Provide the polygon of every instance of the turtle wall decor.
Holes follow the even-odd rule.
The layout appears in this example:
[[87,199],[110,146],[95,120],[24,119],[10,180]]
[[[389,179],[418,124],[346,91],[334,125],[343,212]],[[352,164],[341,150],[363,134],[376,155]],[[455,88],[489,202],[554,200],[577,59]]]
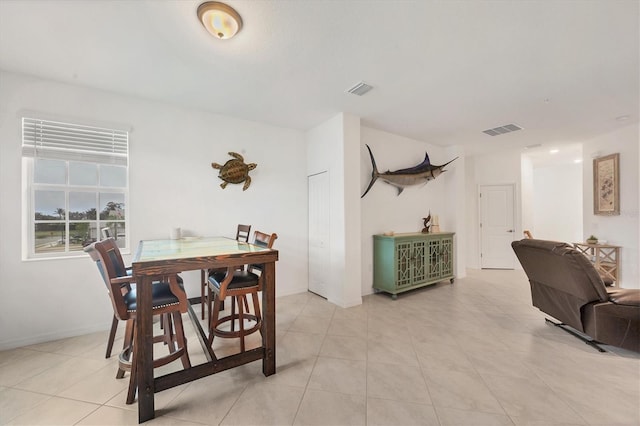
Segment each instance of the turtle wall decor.
[[224,189],[228,183],[238,184],[244,182],[243,191],[249,187],[251,183],[251,179],[248,172],[258,167],[256,163],[245,164],[243,156],[234,152],[227,153],[233,158],[229,160],[223,165],[214,162],[210,165],[215,169],[219,169],[220,171],[218,177],[225,182],[219,185]]

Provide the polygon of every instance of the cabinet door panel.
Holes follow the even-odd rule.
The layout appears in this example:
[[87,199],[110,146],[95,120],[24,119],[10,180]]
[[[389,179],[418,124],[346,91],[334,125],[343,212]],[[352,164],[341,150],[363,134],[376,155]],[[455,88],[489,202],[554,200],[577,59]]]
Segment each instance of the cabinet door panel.
[[440,269],[441,270],[440,258],[441,240],[430,240],[429,243],[429,262],[428,279],[434,279],[439,278],[441,275]]
[[426,245],[424,241],[417,241],[413,243],[413,280],[414,284],[417,284],[426,281],[427,277],[426,270],[426,259],[425,255]]
[[401,242],[396,245],[397,273],[396,283],[398,287],[410,285],[412,281],[412,273],[411,269],[412,264],[411,260],[412,256],[412,242]]
[[453,240],[449,238],[443,238],[441,246],[441,275],[442,277],[453,275],[453,261],[452,263],[453,255],[452,249],[453,247]]

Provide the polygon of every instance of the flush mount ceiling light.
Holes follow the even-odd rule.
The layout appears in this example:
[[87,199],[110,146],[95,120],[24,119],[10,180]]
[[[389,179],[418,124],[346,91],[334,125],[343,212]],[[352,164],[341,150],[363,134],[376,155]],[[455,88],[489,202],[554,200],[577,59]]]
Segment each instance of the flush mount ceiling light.
[[198,7],[197,12],[198,18],[209,33],[220,39],[227,39],[232,37],[242,29],[242,20],[240,16],[232,7],[220,2],[211,1],[203,3]]

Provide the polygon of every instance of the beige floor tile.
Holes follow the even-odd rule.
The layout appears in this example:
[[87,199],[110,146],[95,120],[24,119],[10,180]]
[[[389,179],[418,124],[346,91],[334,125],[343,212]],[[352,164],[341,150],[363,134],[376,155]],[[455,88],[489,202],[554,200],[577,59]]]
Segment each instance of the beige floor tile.
[[53,397],[33,407],[33,409],[13,419],[6,424],[10,425],[72,425],[78,422],[100,407],[99,405],[66,399],[64,398]]
[[304,389],[273,384],[259,383],[246,388],[238,400],[221,423],[223,425],[281,425],[292,424],[304,392]]
[[390,364],[418,366],[418,360],[412,343],[401,338],[395,338],[390,336],[382,338],[375,338],[369,337],[367,343],[367,358],[369,362]]
[[327,333],[331,319],[330,317],[321,317],[307,316],[299,315],[289,328],[288,332],[289,331],[308,333],[317,334],[323,335]]
[[[138,424],[138,416],[137,412],[107,406],[103,406],[98,409],[80,421],[77,425],[88,426],[92,425],[97,426],[119,426],[134,425]],[[202,423],[189,422],[172,417],[167,413],[162,410],[157,410],[155,418],[144,423],[144,425],[154,426],[201,426]]]
[[231,377],[213,375],[191,383],[174,399],[164,406],[163,413],[170,417],[188,421],[209,424],[219,424],[239,398],[248,383]]
[[308,389],[320,390],[355,395],[366,395],[367,365],[365,361],[359,361],[331,358],[319,357],[316,363],[312,374],[308,384]]
[[290,359],[307,359],[310,357],[316,357],[319,353],[325,337],[326,336],[314,334],[289,331],[285,335],[281,340],[277,342],[277,353],[287,353]]
[[462,349],[456,344],[414,342],[414,345],[418,358],[420,364],[425,371],[438,370],[448,370],[475,374],[476,369]]
[[417,425],[430,425],[439,426],[440,424],[436,415],[434,408],[430,405],[373,398],[368,398],[367,403],[367,426],[374,426],[399,425],[407,426]]
[[527,356],[515,353],[500,351],[490,351],[480,354],[468,353],[467,357],[476,370],[481,376],[488,375],[496,375],[520,378],[532,378],[537,379],[535,372],[526,366]]
[[440,407],[436,409],[441,426],[513,426],[514,424],[508,416],[501,414],[486,413],[484,412],[468,410],[462,410]]
[[31,392],[8,388],[0,388],[0,424],[7,424],[11,419],[28,412],[51,397],[47,395]]
[[[185,425],[194,424],[319,424],[328,425],[359,424],[436,424],[447,425],[567,425],[576,424],[637,426],[640,422],[640,354],[609,347],[609,353],[600,353],[561,330],[545,323],[543,314],[531,306],[529,285],[522,271],[471,271],[454,285],[444,283],[403,294],[395,302],[386,294],[365,295],[362,305],[344,310],[309,292],[277,299],[277,374],[265,378],[260,360],[159,393],[155,395],[156,418],[147,424]],[[105,361],[106,331],[0,352],[0,423],[39,424],[137,424],[137,404],[125,405],[128,378],[115,380],[116,355]],[[190,319],[184,316],[192,365],[202,364],[205,359]],[[236,339],[215,339],[216,352],[237,353],[240,347]],[[155,374],[182,369],[179,362],[155,370]],[[120,326],[114,348],[121,348],[123,330]],[[251,344],[260,344],[258,333],[250,336]],[[165,348],[158,347],[157,354],[165,354]]]
[[339,336],[327,335],[324,340],[320,352],[320,356],[356,360],[366,360],[367,354],[367,340],[361,337],[349,336]]
[[305,394],[293,424],[298,425],[366,425],[366,403],[364,395],[348,395],[337,393],[314,390],[308,390]]
[[[276,374],[270,376],[265,379],[268,383],[305,388],[307,385],[317,359],[318,358],[314,356],[306,359],[292,358],[286,353],[277,355],[276,366]],[[264,378],[261,369],[256,374],[257,377]]]
[[323,299],[318,300],[318,298],[311,298],[306,305],[299,314],[302,316],[308,316],[326,318],[331,319],[337,307],[334,304],[330,303]]
[[346,317],[337,317],[335,314],[330,323],[327,334],[332,335],[357,337],[366,336],[367,330],[367,324],[366,320]]
[[531,422],[551,422],[573,424],[583,424],[584,420],[580,415],[561,399],[561,395],[557,394],[541,380],[529,378],[524,379],[500,376],[491,376],[487,375],[484,378],[491,392],[496,395],[507,414],[518,424],[527,424]]
[[118,426],[133,425],[137,423],[138,419],[138,415],[137,411],[129,410],[106,406],[102,406],[77,423],[78,425],[113,426]]
[[62,362],[53,366],[39,374],[17,384],[15,387],[19,389],[32,391],[52,395],[57,395],[64,390],[79,382],[88,378],[104,367],[104,363],[100,361],[72,357],[66,359]]
[[88,402],[99,404],[103,404],[110,400],[120,392],[128,387],[129,381],[129,375],[122,379],[115,379],[117,368],[116,366],[108,366],[101,369],[60,392],[57,396]]
[[365,325],[369,314],[368,304],[364,300],[363,303],[364,304],[348,308],[336,308],[333,317],[334,319],[343,320],[350,320],[356,322],[365,322]]
[[5,386],[13,386],[30,378],[38,375],[56,365],[66,362],[69,358],[63,355],[49,353],[30,350],[17,349],[12,351],[9,356],[4,356],[6,362],[0,366],[0,385]]
[[408,365],[387,364],[368,362],[367,369],[367,397],[372,398],[390,399],[398,401],[412,402],[426,404],[431,404],[431,399],[423,376],[420,367],[416,366]]
[[[156,410],[161,410],[182,392],[189,384],[185,384],[154,394],[154,405]],[[127,382],[127,388],[126,388],[104,404],[104,405],[127,410],[132,410],[137,412],[138,408],[137,401],[137,396],[133,404],[126,404],[126,400],[128,389],[128,381]],[[129,379],[126,375],[124,381]]]
[[492,413],[505,414],[500,404],[477,373],[462,372],[450,370],[443,370],[431,369],[425,372],[427,379],[427,384],[433,404],[437,408],[454,408],[466,410],[473,410]]
[[[635,371],[626,371],[625,377],[618,377],[614,359],[610,359],[607,366],[597,366],[603,361],[600,357],[591,364],[591,368],[587,370],[581,375],[564,372],[548,373],[539,370],[540,377],[556,394],[579,414],[587,422],[594,425],[609,424],[640,424],[640,380],[638,376],[640,372],[640,367]],[[610,381],[606,377],[596,377],[588,373],[604,367],[614,377]]]

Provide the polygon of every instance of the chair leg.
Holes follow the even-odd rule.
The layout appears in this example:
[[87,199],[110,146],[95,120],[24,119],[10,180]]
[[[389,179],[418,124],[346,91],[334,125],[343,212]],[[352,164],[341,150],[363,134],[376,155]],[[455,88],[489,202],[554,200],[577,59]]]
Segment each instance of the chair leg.
[[241,352],[245,352],[245,338],[244,317],[243,308],[244,308],[242,300],[240,300],[241,296],[237,296],[233,298],[231,299],[233,299],[237,298],[238,306],[238,312],[239,330],[241,342]]
[[175,329],[177,342],[180,349],[184,349],[184,353],[181,357],[181,361],[184,369],[190,368],[191,366],[189,357],[187,349],[187,340],[184,331],[181,313],[179,312],[173,312],[173,322]]
[[205,269],[201,270],[201,319],[204,320],[205,318],[205,311],[204,309],[206,301],[207,303],[205,292],[208,287],[206,277],[207,273]]
[[164,324],[164,341],[169,347],[169,352],[173,354],[176,350],[176,337],[174,334],[174,326],[172,323],[172,318],[171,314],[162,314],[162,321]]
[[247,295],[242,295],[242,297],[244,304],[245,308],[245,312],[249,313],[250,311],[250,309],[248,304],[248,300],[246,296]]
[[215,326],[219,316],[220,300],[219,296],[216,293],[213,298],[213,309],[210,316],[209,334],[208,343],[209,346],[212,347],[214,336],[214,332]]
[[254,307],[254,311],[255,315],[259,322],[261,319],[261,311],[259,301],[258,294],[259,293],[256,292],[252,293],[252,298]]
[[[132,350],[131,359],[131,366],[130,377],[127,395],[126,402],[128,405],[132,404],[135,400],[136,393],[137,389],[137,380],[136,375],[137,377],[136,358],[136,350],[134,345]],[[136,332],[134,327],[133,338],[135,339]]]
[[208,318],[211,319],[212,315],[212,305],[215,299],[215,298],[211,289],[208,284],[207,286],[207,310]]
[[112,321],[112,323],[108,340],[105,356],[105,358],[109,358],[111,356],[112,352],[113,345],[119,321],[115,315],[114,314]]
[[[232,296],[231,299],[231,317],[234,318],[236,318],[235,317],[236,297]],[[230,325],[230,329],[231,331],[235,331],[235,321],[232,320]]]
[[[128,319],[126,323],[125,333],[123,347],[123,351],[129,349],[129,356],[132,357],[134,332],[135,332],[135,323],[133,319]],[[118,370],[115,378],[119,379],[123,378],[125,374],[125,370],[120,366]]]

